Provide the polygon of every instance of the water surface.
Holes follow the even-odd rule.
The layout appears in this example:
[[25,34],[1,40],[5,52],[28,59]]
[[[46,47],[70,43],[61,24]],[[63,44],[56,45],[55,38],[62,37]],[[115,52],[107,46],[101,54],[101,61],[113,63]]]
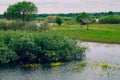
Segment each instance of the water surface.
[[[22,68],[18,66],[12,67],[8,67],[0,68],[0,80],[120,80],[120,68],[119,70],[120,62],[120,45],[118,44],[110,44],[98,43],[86,42],[82,42],[82,44],[78,43],[80,45],[88,47],[88,50],[86,52],[86,57],[84,61],[87,62],[88,62],[89,65],[81,69],[82,68],[78,68],[76,71],[75,65],[81,63],[81,61],[75,61],[69,62],[57,67],[49,67],[33,68],[29,69],[25,68]],[[110,69],[103,69],[100,65],[102,62],[106,62],[106,63],[116,67]],[[97,62],[99,64],[97,67],[93,64]]]

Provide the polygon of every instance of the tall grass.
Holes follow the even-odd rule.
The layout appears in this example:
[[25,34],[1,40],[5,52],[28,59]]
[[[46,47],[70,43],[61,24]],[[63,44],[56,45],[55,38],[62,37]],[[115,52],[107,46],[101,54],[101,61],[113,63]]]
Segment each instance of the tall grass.
[[37,26],[37,23],[35,21],[27,22],[25,23],[27,24],[22,24],[24,23],[20,20],[7,20],[3,19],[3,21],[1,18],[0,23],[0,30],[21,30],[34,31],[45,31],[50,29],[50,28],[47,24],[49,23],[42,23],[41,26]]

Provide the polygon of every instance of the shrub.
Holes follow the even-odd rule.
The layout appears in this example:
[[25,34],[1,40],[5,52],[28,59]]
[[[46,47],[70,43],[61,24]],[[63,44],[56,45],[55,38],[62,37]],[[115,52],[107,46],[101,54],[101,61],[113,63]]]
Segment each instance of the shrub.
[[63,22],[61,17],[56,17],[55,22],[60,26]]
[[40,48],[36,46],[34,42],[34,35],[32,34],[30,34],[26,32],[21,33],[21,31],[14,32],[12,31],[8,31],[7,33],[6,31],[6,35],[5,33],[3,38],[4,40],[4,44],[5,44],[11,49],[14,51],[15,51],[16,54],[20,57],[20,61],[22,61],[26,63],[29,62],[35,62],[36,55],[35,57],[35,55],[38,50],[39,52],[38,48]]
[[20,59],[25,62],[35,62],[35,60],[37,57],[36,53],[37,55],[41,50],[41,48],[37,46],[35,42],[34,41],[34,37],[31,36],[33,35],[26,35],[28,36],[23,36],[19,37],[19,40],[12,39],[9,44],[9,48],[10,47],[16,52],[19,57],[20,55]]
[[76,58],[74,57],[77,55],[78,55],[82,56],[85,50],[85,48],[79,47],[76,45],[76,41],[75,41],[72,39],[62,35],[54,33],[49,33],[51,32],[46,33],[42,33],[40,34],[36,32],[33,32],[29,33],[25,31],[8,31],[4,33],[4,30],[3,33],[1,32],[3,34],[0,38],[1,38],[0,41],[4,41],[3,42],[8,48],[9,49],[13,51],[20,57],[20,61],[24,62],[25,63],[47,63],[61,61],[70,61]]
[[106,23],[111,24],[119,24],[120,22],[120,16],[118,15],[108,15],[106,16],[100,17],[99,22],[100,20],[100,23],[108,24]]
[[7,46],[2,43],[0,43],[0,64],[3,64],[11,62],[18,60],[18,57],[13,50],[8,48]]

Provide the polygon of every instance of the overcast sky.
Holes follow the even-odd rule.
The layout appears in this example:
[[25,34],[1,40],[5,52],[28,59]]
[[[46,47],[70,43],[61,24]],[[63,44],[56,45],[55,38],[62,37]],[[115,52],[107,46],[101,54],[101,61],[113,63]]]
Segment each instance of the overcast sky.
[[[38,8],[38,13],[68,13],[83,12],[100,12],[113,11],[117,12],[120,11],[120,0],[23,0],[26,1],[30,1],[34,3]],[[22,0],[1,0],[0,3],[0,13],[3,13],[8,7],[10,5],[20,1],[24,1]]]

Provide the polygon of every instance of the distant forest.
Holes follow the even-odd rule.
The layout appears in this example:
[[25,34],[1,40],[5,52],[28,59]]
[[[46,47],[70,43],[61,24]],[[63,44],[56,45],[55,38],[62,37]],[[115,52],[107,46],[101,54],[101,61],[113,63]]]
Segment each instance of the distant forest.
[[[68,17],[74,17],[79,13],[65,13],[67,14],[62,13],[60,14],[37,14],[37,17],[42,17],[43,18],[49,16],[55,16]],[[98,17],[104,16],[108,14],[108,12],[100,12],[98,13],[89,13],[91,16]],[[118,15],[120,15],[120,12],[113,12],[113,14]]]
[[[60,13],[58,14],[37,14],[36,17],[39,18],[39,17],[44,18],[48,16],[55,16],[68,17],[74,17],[79,13]],[[104,16],[108,14],[108,12],[100,12],[96,13],[88,13],[92,16],[98,18],[102,16]],[[120,12],[112,12],[116,15],[120,15]],[[2,14],[0,14],[0,18],[4,18],[4,15]]]

